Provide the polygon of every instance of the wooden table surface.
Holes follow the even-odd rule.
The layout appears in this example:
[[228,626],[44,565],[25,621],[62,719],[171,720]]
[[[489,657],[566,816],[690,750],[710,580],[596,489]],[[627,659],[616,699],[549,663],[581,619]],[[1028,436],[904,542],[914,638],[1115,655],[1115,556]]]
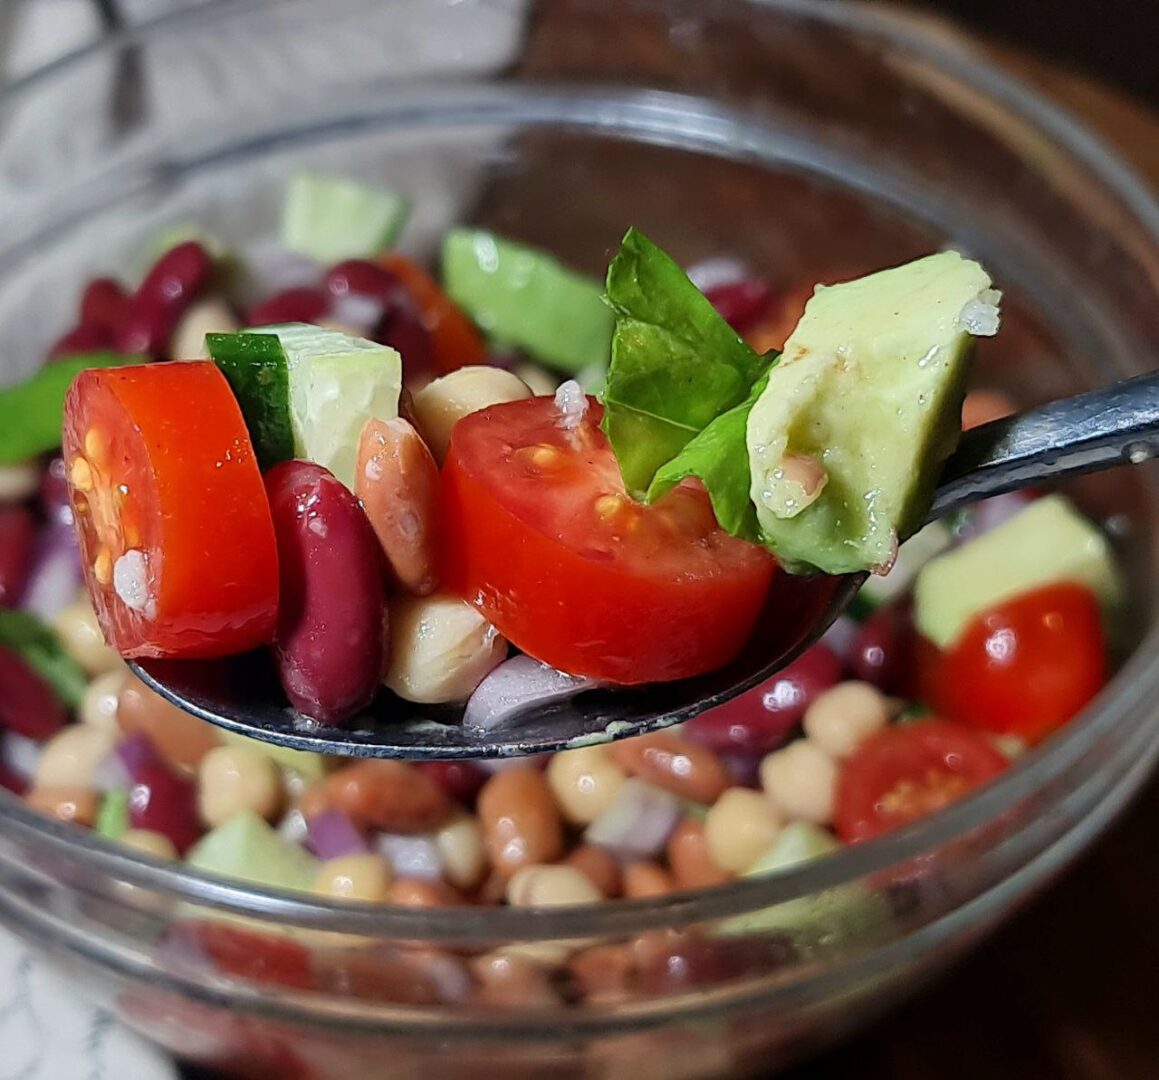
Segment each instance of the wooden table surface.
[[[1159,827],[1159,778],[1155,779],[1126,814],[1065,877],[974,954],[892,1016],[841,1048],[788,1074],[788,1080],[1149,1080],[1159,1077]],[[1085,119],[1159,188],[1159,116],[1098,84],[1012,50],[994,48],[999,60]]]

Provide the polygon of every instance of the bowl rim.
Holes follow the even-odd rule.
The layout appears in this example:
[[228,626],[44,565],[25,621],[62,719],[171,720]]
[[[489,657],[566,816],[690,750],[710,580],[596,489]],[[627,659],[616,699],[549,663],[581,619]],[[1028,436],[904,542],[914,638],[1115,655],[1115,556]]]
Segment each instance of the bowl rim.
[[[718,919],[823,891],[889,869],[982,827],[1040,789],[1049,779],[1074,766],[1133,713],[1146,706],[1150,692],[1159,682],[1159,625],[1148,632],[1097,698],[1067,728],[1020,758],[1003,776],[946,810],[867,843],[846,847],[828,856],[765,877],[671,895],[657,900],[622,900],[591,906],[532,911],[503,907],[407,909],[384,905],[331,902],[304,894],[259,887],[131,852],[113,841],[44,818],[7,793],[0,791],[0,815],[6,832],[75,864],[180,900],[297,926],[432,942],[503,942],[638,933],[657,928]],[[958,27],[915,18],[890,5],[865,5],[849,0],[735,0],[863,34],[937,65],[939,72],[1050,137],[1071,160],[1082,165],[1115,196],[1136,219],[1153,244],[1159,245],[1159,202],[1135,171],[1082,123],[982,55],[973,39]],[[0,94],[0,107],[29,93],[91,57],[210,20],[228,9],[231,17],[266,6],[270,0],[210,0],[119,31],[63,56],[13,81]]]

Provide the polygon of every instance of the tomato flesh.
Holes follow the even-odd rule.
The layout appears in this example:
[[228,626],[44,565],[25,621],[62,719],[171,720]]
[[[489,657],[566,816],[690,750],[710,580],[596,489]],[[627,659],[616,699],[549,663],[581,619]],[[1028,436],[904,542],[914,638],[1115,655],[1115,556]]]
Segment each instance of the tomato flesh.
[[969,727],[946,720],[929,719],[887,728],[866,740],[843,765],[838,781],[835,811],[835,831],[847,844],[866,840],[937,811],[1004,770],[1008,762],[984,737]]
[[943,716],[990,732],[1014,735],[1031,744],[1039,741],[1074,717],[1099,691],[1106,679],[1107,654],[1098,601],[1087,587],[1069,581],[1026,592],[974,620],[950,650],[942,653],[926,640],[921,643],[918,655],[919,695]]
[[278,595],[278,561],[271,517],[255,455],[241,413],[228,384],[213,363],[197,361],[83,371],[71,386],[65,405],[63,452],[87,585],[106,640],[125,656],[206,658],[234,654],[269,642],[273,637]]
[[775,562],[765,550],[729,536],[717,526],[705,492],[682,485],[652,506],[637,504],[626,493],[613,452],[599,427],[601,407],[589,398],[587,415],[573,430],[565,430],[553,398],[541,397],[496,405],[463,418],[454,429],[442,477],[446,546],[444,578],[451,589],[480,607],[501,633],[525,652],[564,671],[622,684],[678,679],[712,670],[732,659],[751,631],[773,577]]

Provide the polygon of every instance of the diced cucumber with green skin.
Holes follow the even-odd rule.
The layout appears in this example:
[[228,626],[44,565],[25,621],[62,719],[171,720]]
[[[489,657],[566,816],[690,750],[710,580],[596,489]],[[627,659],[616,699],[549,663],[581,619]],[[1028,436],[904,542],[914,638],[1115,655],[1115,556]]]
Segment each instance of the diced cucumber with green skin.
[[[287,324],[257,328],[237,335],[215,335],[210,349],[235,358],[239,366],[244,355],[259,369],[274,353],[269,343],[239,345],[237,338],[275,336],[284,356],[287,378],[285,389],[277,378],[251,374],[238,381],[247,385],[246,397],[241,398],[247,420],[260,430],[276,431],[279,451],[285,447],[282,441],[287,423],[292,436],[293,456],[310,460],[330,470],[343,483],[353,489],[359,436],[368,419],[390,420],[397,416],[402,380],[402,361],[396,349],[312,324]],[[268,392],[268,397],[245,409],[251,392],[255,399]],[[254,418],[260,411],[260,424]]]
[[359,183],[349,179],[310,175],[299,175],[291,179],[287,189],[282,218],[281,239],[286,248],[325,263],[332,263],[351,258],[370,258],[385,251],[394,243],[409,213],[409,201],[392,191]]
[[289,890],[309,890],[318,872],[320,862],[303,848],[283,838],[264,820],[251,812],[242,812],[207,834],[187,853],[186,861],[198,869],[274,888]]
[[[785,902],[725,920],[713,931],[719,935],[785,933],[806,950],[821,950],[849,943],[870,941],[880,933],[887,923],[890,911],[884,899],[857,883],[834,888],[818,894]],[[744,877],[758,877],[772,874],[837,851],[841,846],[833,836],[820,827],[804,822],[794,822],[785,827],[769,849],[744,872]]]
[[279,339],[275,334],[249,333],[212,333],[206,335],[206,344],[210,356],[226,377],[240,406],[260,464],[263,470],[294,456],[294,440],[289,407],[290,396],[288,363]]
[[924,527],[900,547],[896,561],[887,575],[870,575],[857,596],[866,601],[872,609],[897,599],[910,587],[922,567],[949,547],[953,539],[950,528],[941,521],[935,521]]
[[[751,494],[765,541],[788,569],[845,573],[890,567],[899,541],[922,525],[942,464],[957,443],[972,338],[967,327],[981,328],[974,312],[996,300],[983,267],[952,252],[945,252],[840,285],[817,288],[748,420],[747,441],[752,479]],[[824,486],[807,489],[798,480],[802,465],[823,471]]]
[[926,564],[917,577],[914,593],[914,614],[917,630],[942,649],[951,648],[972,620],[1015,596],[1056,582],[1071,581],[1087,585],[1106,607],[1122,601],[1123,581],[1106,537],[1095,525],[1078,513],[1064,496],[1056,494],[1037,499],[1001,525]]
[[95,832],[112,840],[120,839],[129,828],[129,792],[125,789],[113,789],[106,793],[101,803],[94,826]]
[[459,228],[445,234],[442,251],[442,270],[445,289],[486,334],[523,349],[544,364],[572,374],[586,372],[590,384],[590,370],[607,369],[613,325],[613,313],[603,300],[601,283],[566,268],[548,253],[478,230]]
[[24,381],[0,388],[0,465],[18,464],[58,448],[61,444],[64,400],[69,386],[81,371],[92,368],[107,368],[144,362],[146,358],[139,355],[124,355],[101,352],[58,359]]

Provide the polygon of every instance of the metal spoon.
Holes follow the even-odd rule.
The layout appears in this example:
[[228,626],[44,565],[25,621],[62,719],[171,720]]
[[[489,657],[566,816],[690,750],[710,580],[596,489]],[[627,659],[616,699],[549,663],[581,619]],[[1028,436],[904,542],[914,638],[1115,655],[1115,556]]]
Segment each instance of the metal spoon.
[[[726,667],[707,675],[678,682],[631,688],[590,690],[548,707],[534,706],[484,736],[461,726],[459,706],[418,706],[383,692],[362,717],[343,729],[315,725],[288,709],[270,664],[261,653],[221,661],[139,661],[131,665],[143,680],[179,707],[226,729],[282,746],[323,753],[419,760],[523,756],[637,735],[683,722],[768,678],[818,639],[854,598],[866,575],[781,579],[743,652]],[[931,520],[986,497],[1125,463],[1140,464],[1159,453],[1159,374],[1148,374],[966,432],[944,468],[929,516]]]

